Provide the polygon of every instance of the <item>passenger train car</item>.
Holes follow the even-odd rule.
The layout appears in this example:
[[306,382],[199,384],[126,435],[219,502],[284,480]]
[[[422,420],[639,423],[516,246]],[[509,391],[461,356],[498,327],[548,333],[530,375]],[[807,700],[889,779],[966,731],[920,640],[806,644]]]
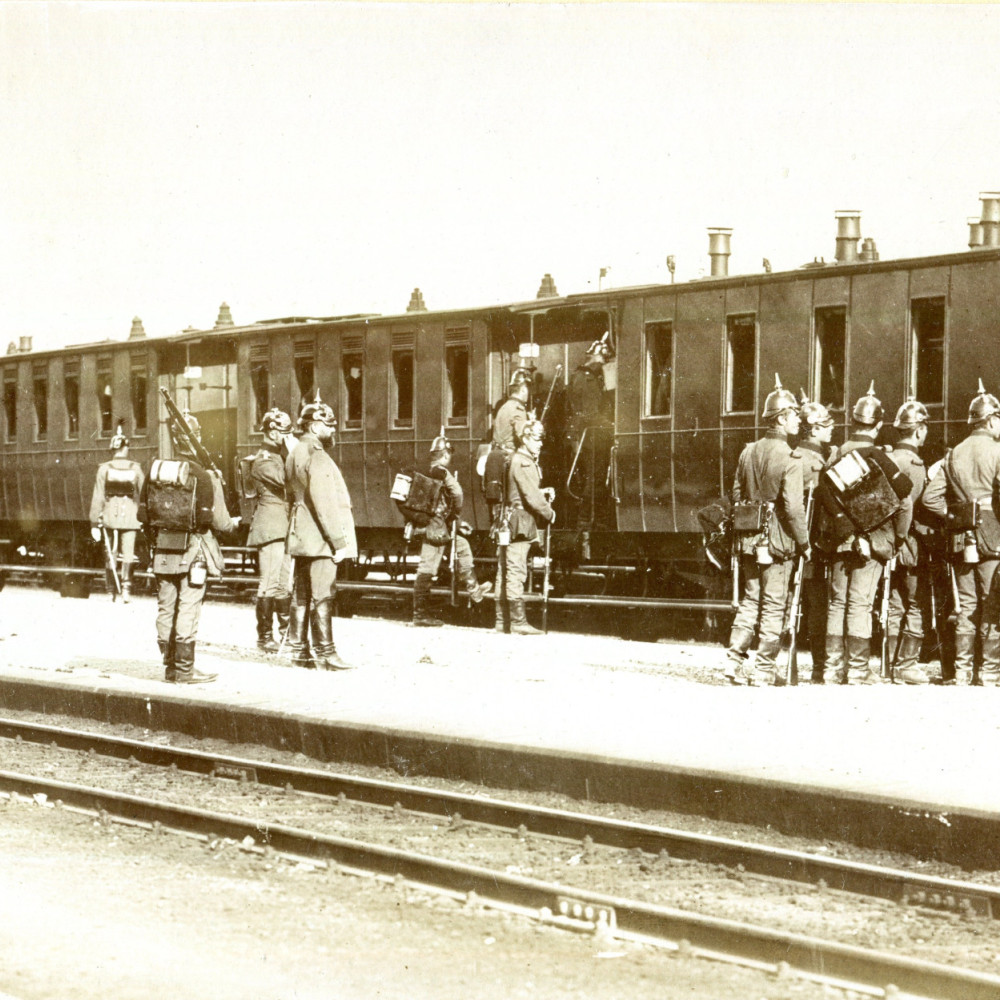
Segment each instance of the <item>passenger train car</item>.
[[[401,314],[291,317],[237,325],[224,303],[214,328],[148,338],[137,319],[128,339],[35,353],[25,341],[0,358],[0,532],[5,540],[43,554],[52,564],[88,564],[100,559],[89,538],[87,518],[94,475],[119,420],[132,439],[132,457],[143,463],[170,449],[159,386],[200,417],[205,443],[234,485],[237,460],[260,446],[259,417],[272,405],[294,413],[318,390],[339,416],[336,455],[351,491],[364,559],[403,551],[402,520],[389,495],[397,470],[425,463],[430,443],[443,426],[456,448],[453,464],[466,490],[465,518],[475,526],[478,553],[487,554],[488,514],[478,487],[476,456],[491,436],[491,419],[515,367],[530,368],[536,410],[548,403],[542,464],[545,480],[557,489],[554,553],[567,564],[623,569],[624,588],[653,597],[700,592],[703,563],[696,511],[729,489],[740,449],[759,433],[761,407],[779,372],[784,385],[829,405],[842,425],[872,379],[889,415],[911,393],[928,405],[932,418],[929,461],[966,433],[966,411],[981,376],[990,392],[1000,392],[1000,368],[995,353],[1000,307],[1000,196],[983,196],[983,218],[971,227],[970,250],[914,259],[880,260],[870,239],[860,249],[859,214],[839,212],[835,259],[779,273],[728,274],[729,230],[710,231],[711,275],[697,280],[560,296],[547,274],[535,299],[498,306],[440,311],[425,309],[419,289]],[[591,344],[603,339],[612,350],[603,368],[603,418],[581,445],[582,428],[569,411],[572,381]]]

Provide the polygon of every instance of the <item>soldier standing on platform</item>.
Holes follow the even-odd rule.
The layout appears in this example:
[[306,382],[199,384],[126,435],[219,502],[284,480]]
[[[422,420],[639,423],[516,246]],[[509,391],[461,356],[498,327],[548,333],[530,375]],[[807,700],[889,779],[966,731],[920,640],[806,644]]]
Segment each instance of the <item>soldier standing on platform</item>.
[[[293,665],[328,670],[351,669],[338,655],[332,633],[332,616],[338,564],[346,559],[356,559],[358,554],[351,500],[341,472],[327,449],[332,449],[337,422],[332,409],[320,400],[317,391],[315,401],[304,406],[298,421],[302,434],[285,463],[285,479],[292,503],[288,535],[288,553],[294,561],[294,593],[288,637]],[[310,653],[309,634],[310,623],[314,652]]]
[[[897,554],[896,565],[891,577],[888,645],[895,683],[927,684],[930,678],[918,663],[924,637],[923,610],[928,601],[928,589],[931,583],[925,541],[928,529],[914,520],[909,533]],[[919,453],[927,437],[929,415],[926,406],[911,397],[897,411],[894,426],[901,435],[891,454],[893,461],[911,481],[910,501],[915,511],[927,483],[926,469]]]
[[507,398],[498,410],[494,419],[492,445],[493,449],[512,454],[520,444],[522,432],[529,419],[527,411],[527,404],[529,400],[531,375],[527,369],[519,368],[512,372]]
[[[912,518],[912,504],[908,496],[897,505],[896,513],[880,526],[865,534],[856,534],[845,518],[848,529],[838,541],[831,562],[827,636],[827,665],[838,683],[878,684],[882,680],[870,665],[873,608],[879,584],[887,565],[906,540]],[[884,408],[875,396],[873,381],[867,393],[858,400],[852,412],[852,424],[849,438],[840,449],[840,458],[856,450],[882,467],[880,456],[895,470],[896,466],[875,443],[883,422]]]
[[184,412],[182,428],[173,422],[170,429],[174,447],[175,459],[154,459],[144,485],[138,517],[150,534],[154,553],[152,566],[158,585],[158,613],[156,622],[158,642],[165,669],[165,680],[170,683],[195,684],[215,681],[217,674],[199,672],[194,666],[197,634],[208,576],[221,576],[224,566],[223,556],[213,531],[230,532],[238,525],[240,518],[231,518],[226,507],[221,480],[197,463],[195,441],[200,444],[200,424],[192,414]]
[[273,632],[273,621],[276,613],[281,631],[287,627],[291,597],[289,591],[290,561],[286,547],[289,520],[285,486],[285,460],[292,429],[291,417],[279,409],[273,408],[264,414],[260,425],[264,440],[261,448],[249,463],[249,482],[256,495],[256,504],[246,545],[258,549],[259,582],[256,605],[257,645],[264,652],[278,652],[279,646]]
[[554,524],[556,514],[551,505],[555,491],[540,488],[541,473],[538,462],[545,430],[539,421],[533,419],[524,426],[521,436],[521,445],[510,459],[507,477],[506,494],[510,520],[510,544],[498,546],[498,572],[496,584],[496,631],[504,632],[508,623],[511,634],[537,635],[542,633],[527,622],[524,598],[524,587],[527,579],[528,559],[531,547],[540,541],[539,527]]
[[141,526],[137,517],[139,501],[144,480],[141,465],[129,459],[129,442],[120,424],[110,443],[113,458],[98,467],[90,508],[91,533],[94,540],[102,544],[107,566],[106,574],[108,586],[114,599],[116,595],[112,562],[120,552],[121,562],[120,586],[122,599],[126,604],[130,600],[135,554],[136,535]]
[[988,612],[988,600],[1000,559],[1000,527],[995,510],[1000,492],[1000,401],[986,391],[980,378],[979,391],[970,404],[968,419],[972,429],[966,438],[954,447],[943,462],[943,474],[932,478],[924,492],[923,506],[947,520],[953,542],[951,556],[959,600],[955,623],[955,679],[958,684],[973,684],[976,671],[983,685],[1000,685],[1000,636],[994,616]]
[[[788,444],[788,438],[799,433],[800,421],[796,397],[782,387],[777,375],[775,388],[766,398],[762,417],[768,428],[766,436],[744,448],[739,458],[732,494],[736,528],[740,527],[742,514],[754,520],[756,529],[737,536],[745,590],[731,629],[725,674],[732,684],[774,685],[777,681],[776,660],[780,648],[788,588],[796,555],[810,555],[803,500],[803,473],[801,456]],[[748,676],[746,662],[755,630],[759,628],[759,644],[753,677]]]
[[[432,441],[430,452],[431,462],[429,477],[440,481],[442,485],[436,510],[426,527],[417,529],[418,534],[423,533],[419,565],[414,584],[413,609],[413,625],[424,627],[440,626],[444,623],[430,615],[428,605],[432,582],[439,569],[445,546],[451,535],[451,526],[455,521],[459,521],[464,502],[464,494],[458,479],[449,469],[453,450],[452,443],[442,434]],[[459,532],[454,536],[455,556],[459,578],[473,603],[478,605],[493,586],[490,582],[478,584],[471,547],[461,532],[464,522],[460,522]]]
[[[812,684],[823,684],[825,679],[826,656],[827,597],[829,565],[822,551],[814,544],[812,548],[812,560],[806,563],[806,574],[803,584],[803,601],[808,627],[809,646],[812,657]],[[802,436],[796,448],[802,459],[803,487],[805,491],[816,490],[821,472],[827,464],[837,459],[837,449],[831,443],[834,421],[827,408],[820,403],[809,401],[802,392],[801,397],[800,419],[802,426]]]

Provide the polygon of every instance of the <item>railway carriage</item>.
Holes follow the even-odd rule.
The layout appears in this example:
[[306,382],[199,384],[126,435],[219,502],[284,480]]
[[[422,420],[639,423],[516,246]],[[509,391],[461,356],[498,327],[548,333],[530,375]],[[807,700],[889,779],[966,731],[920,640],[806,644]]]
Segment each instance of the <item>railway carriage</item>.
[[[966,252],[901,260],[881,260],[868,239],[859,253],[860,221],[857,213],[839,213],[836,259],[778,273],[728,275],[729,232],[711,231],[712,274],[702,279],[561,296],[547,274],[535,299],[513,304],[444,311],[427,310],[417,289],[406,312],[391,316],[290,317],[235,326],[224,303],[214,328],[148,338],[136,319],[129,339],[35,353],[25,341],[0,360],[3,401],[0,431],[0,534],[55,564],[94,562],[86,520],[94,474],[119,420],[131,436],[133,457],[142,463],[170,448],[158,386],[199,415],[206,444],[234,485],[237,460],[260,446],[259,417],[273,405],[294,413],[317,389],[338,415],[337,458],[353,495],[364,567],[381,558],[387,567],[403,550],[402,521],[389,495],[396,471],[422,462],[442,425],[456,446],[454,466],[467,490],[466,518],[474,524],[479,555],[489,555],[487,509],[478,489],[476,455],[490,439],[491,415],[516,367],[531,369],[535,407],[549,403],[542,463],[546,481],[557,488],[557,529],[553,542],[568,595],[576,586],[657,598],[706,596],[712,585],[703,556],[696,511],[729,489],[739,451],[760,432],[759,413],[777,371],[785,384],[827,404],[841,425],[872,379],[888,413],[912,393],[931,411],[930,461],[966,433],[966,408],[981,376],[991,392],[1000,388],[995,348],[1000,305],[1000,197],[988,196]],[[568,411],[569,384],[592,344],[603,340],[612,351],[603,369],[607,421],[591,435],[599,441],[588,482],[581,486],[580,429]]]

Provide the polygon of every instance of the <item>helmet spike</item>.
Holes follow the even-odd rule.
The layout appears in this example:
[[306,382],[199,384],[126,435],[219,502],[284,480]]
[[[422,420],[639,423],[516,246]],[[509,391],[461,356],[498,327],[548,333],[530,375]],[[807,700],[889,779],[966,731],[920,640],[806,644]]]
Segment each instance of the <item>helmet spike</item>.
[[799,394],[799,399],[800,405],[804,405],[811,401],[809,399],[804,389],[805,388],[800,387]]
[[873,397],[875,396],[874,383],[874,379],[872,379],[868,390],[866,395]]
[[775,376],[775,387],[774,385],[775,390],[779,390],[783,388],[780,379],[779,375],[776,371]]
[[978,395],[985,395],[986,393],[985,387],[983,381],[981,377],[979,377],[978,382]]

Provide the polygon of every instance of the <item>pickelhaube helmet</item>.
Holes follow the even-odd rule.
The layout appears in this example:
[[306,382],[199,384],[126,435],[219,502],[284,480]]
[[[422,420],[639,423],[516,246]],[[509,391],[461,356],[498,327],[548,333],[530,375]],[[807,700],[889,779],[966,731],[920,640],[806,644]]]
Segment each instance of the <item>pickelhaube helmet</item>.
[[520,367],[512,371],[508,387],[509,389],[513,389],[523,385],[530,387],[532,380],[532,374],[530,369]]
[[332,408],[328,404],[321,402],[319,390],[317,388],[312,402],[303,405],[298,420],[300,430],[308,430],[310,423],[317,422],[336,429],[337,421]]
[[926,406],[911,396],[898,408],[893,425],[898,430],[913,430],[920,424],[926,424],[929,420],[929,413]]
[[972,424],[981,422],[996,414],[1000,414],[1000,401],[993,395],[986,392],[981,378],[978,380],[978,392],[969,405],[968,423]]
[[803,422],[812,427],[830,427],[835,423],[828,410],[823,404],[809,400],[804,391],[800,389],[800,404],[799,413]]
[[454,449],[452,442],[446,437],[444,425],[442,426],[440,434],[432,440],[430,450],[431,454],[447,451],[451,453]]
[[291,432],[292,428],[292,421],[289,415],[280,409],[275,407],[268,410],[261,419],[261,430],[264,434],[271,430],[277,430],[283,434],[287,434]]
[[873,379],[866,394],[858,399],[852,412],[852,418],[856,423],[868,426],[873,426],[883,420],[884,410],[881,402],[874,394],[874,381]]
[[783,388],[781,384],[779,375],[775,373],[775,389],[766,397],[762,415],[762,419],[769,419],[789,410],[797,411],[799,407],[795,395],[790,391]]
[[526,421],[521,433],[521,440],[525,441],[529,439],[540,441],[544,438],[544,428],[542,422],[536,419]]
[[109,447],[112,452],[116,451],[129,446],[129,439],[125,434],[121,423],[119,423],[113,436],[110,441]]

